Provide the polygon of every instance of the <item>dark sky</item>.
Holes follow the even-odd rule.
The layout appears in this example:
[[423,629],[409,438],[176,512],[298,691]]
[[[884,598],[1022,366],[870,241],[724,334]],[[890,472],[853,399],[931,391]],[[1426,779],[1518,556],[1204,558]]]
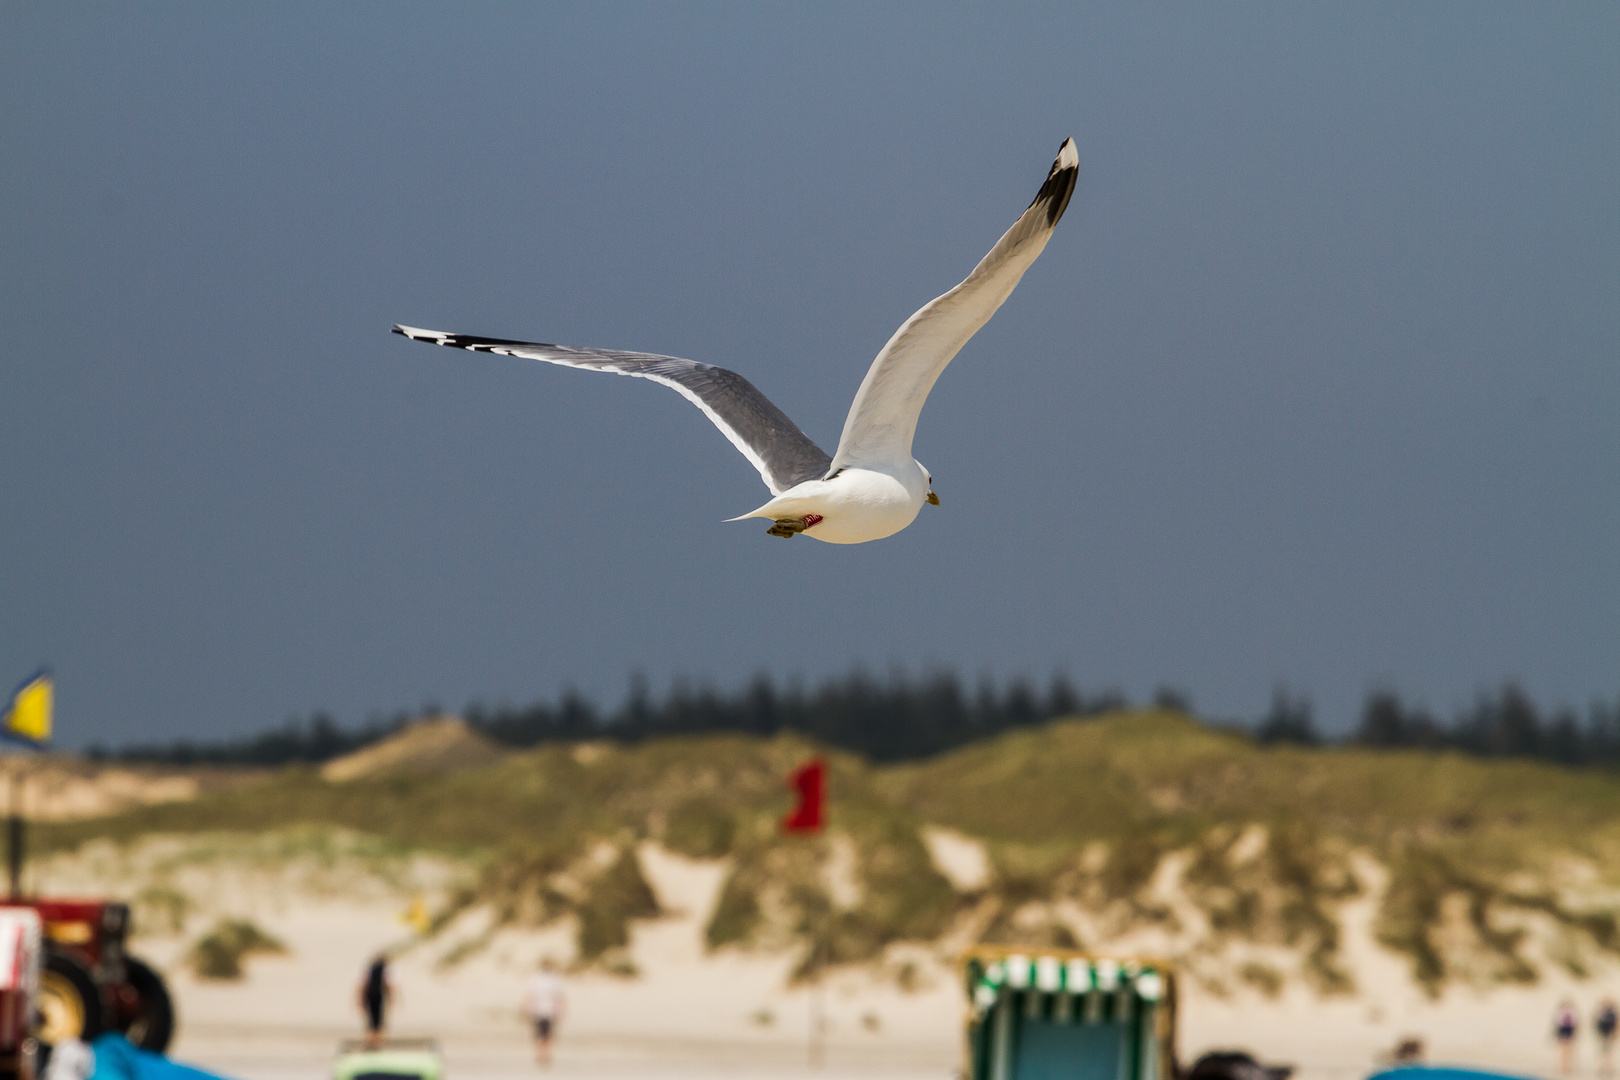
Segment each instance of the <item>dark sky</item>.
[[[1620,5],[976,6],[4,5],[0,25],[0,676],[55,665],[63,743],[233,736],[324,707],[344,722],[428,702],[524,702],[573,685],[611,705],[634,670],[732,687],[759,670],[814,680],[850,669],[1050,674],[1143,697],[1172,684],[1209,715],[1256,716],[1279,680],[1312,697],[1327,728],[1350,724],[1368,687],[1387,684],[1445,713],[1511,677],[1547,705],[1620,691]],[[1080,189],[1044,257],[938,382],[914,445],[944,501],[895,538],[850,548],[765,537],[763,522],[722,524],[768,497],[755,472],[689,404],[654,384],[425,347],[388,334],[391,323],[679,355],[740,370],[830,450],[867,363],[906,315],[958,281],[1023,209],[1067,135],[1082,153]]]

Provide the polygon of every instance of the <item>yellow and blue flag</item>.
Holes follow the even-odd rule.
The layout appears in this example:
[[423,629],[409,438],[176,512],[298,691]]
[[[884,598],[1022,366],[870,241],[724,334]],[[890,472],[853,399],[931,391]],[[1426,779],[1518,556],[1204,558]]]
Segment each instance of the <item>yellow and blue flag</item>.
[[47,742],[51,739],[54,696],[53,682],[48,672],[41,670],[22,683],[13,694],[0,723],[0,734],[6,737],[39,745]]

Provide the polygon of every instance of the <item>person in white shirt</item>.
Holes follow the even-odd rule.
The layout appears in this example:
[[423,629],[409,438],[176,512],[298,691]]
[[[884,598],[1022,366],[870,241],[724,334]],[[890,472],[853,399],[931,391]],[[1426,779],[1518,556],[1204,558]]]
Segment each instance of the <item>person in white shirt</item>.
[[533,1024],[536,1043],[536,1057],[539,1064],[549,1066],[551,1055],[551,1042],[565,1011],[566,1002],[563,981],[551,959],[542,960],[539,970],[527,982],[523,1004],[523,1013]]
[[49,1052],[49,1059],[44,1072],[44,1080],[88,1080],[96,1071],[95,1054],[88,1044],[76,1038],[68,1038],[57,1042]]

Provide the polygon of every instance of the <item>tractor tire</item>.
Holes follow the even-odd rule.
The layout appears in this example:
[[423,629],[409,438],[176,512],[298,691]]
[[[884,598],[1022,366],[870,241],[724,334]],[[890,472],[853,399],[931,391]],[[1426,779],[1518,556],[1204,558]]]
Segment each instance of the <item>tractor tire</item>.
[[38,1037],[41,1042],[53,1046],[64,1039],[79,1039],[89,1041],[104,1031],[103,1005],[100,993],[87,967],[73,956],[48,949],[41,971],[38,992],[38,1007],[40,1018]]
[[128,1023],[124,1032],[129,1041],[139,1048],[160,1053],[165,1051],[174,1035],[176,1018],[172,999],[160,974],[142,961],[133,957],[126,957],[125,963],[127,986],[136,993],[139,1003],[133,1017]]

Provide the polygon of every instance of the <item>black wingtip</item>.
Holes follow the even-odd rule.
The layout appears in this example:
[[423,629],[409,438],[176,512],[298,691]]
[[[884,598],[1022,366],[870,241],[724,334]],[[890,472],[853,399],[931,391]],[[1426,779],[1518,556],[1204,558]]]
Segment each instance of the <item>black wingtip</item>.
[[1045,181],[1030,205],[1045,204],[1048,228],[1054,227],[1065,211],[1075,189],[1078,177],[1078,154],[1072,137],[1064,140]]
[[399,324],[395,324],[391,331],[411,340],[440,345],[451,345],[462,347],[461,342],[462,335],[447,334],[436,331]]

